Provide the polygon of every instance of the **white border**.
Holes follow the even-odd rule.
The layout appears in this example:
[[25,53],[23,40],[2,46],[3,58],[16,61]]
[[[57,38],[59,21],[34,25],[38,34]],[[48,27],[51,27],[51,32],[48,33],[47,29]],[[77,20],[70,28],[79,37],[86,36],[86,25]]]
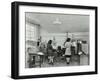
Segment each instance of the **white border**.
[[[94,10],[79,9],[65,8],[57,8],[47,7],[31,6],[20,6],[19,9],[19,74],[20,76],[27,75],[33,75],[48,74],[63,73],[69,73],[80,72],[95,71],[95,43],[94,45],[95,41],[95,14]],[[70,14],[77,14],[90,15],[90,33],[89,31],[90,35],[90,65],[88,66],[77,66],[61,67],[45,68],[35,68],[29,69],[31,68],[27,69],[25,67],[25,12],[34,12],[49,13],[53,13],[57,12],[55,13]]]

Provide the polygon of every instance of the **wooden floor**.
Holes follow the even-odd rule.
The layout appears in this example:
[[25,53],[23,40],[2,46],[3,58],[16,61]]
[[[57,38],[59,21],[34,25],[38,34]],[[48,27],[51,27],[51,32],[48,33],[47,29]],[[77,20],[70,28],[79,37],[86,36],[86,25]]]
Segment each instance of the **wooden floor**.
[[[64,58],[62,57],[56,57],[54,60],[54,64],[49,64],[47,59],[43,59],[43,63],[41,63],[41,68],[44,67],[55,67],[68,66],[76,66],[89,65],[89,56],[87,55],[81,54],[83,55],[78,56],[80,55],[72,55],[71,57],[70,64],[67,64]],[[36,67],[32,67],[35,68],[36,68]],[[36,66],[38,67],[40,66]]]

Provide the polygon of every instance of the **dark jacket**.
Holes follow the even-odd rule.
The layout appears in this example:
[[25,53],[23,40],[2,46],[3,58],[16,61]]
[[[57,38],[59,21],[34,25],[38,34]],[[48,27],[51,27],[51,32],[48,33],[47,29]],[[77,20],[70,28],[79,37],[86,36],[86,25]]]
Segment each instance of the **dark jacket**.
[[53,54],[53,48],[51,44],[47,44],[47,54],[50,56],[54,55]]

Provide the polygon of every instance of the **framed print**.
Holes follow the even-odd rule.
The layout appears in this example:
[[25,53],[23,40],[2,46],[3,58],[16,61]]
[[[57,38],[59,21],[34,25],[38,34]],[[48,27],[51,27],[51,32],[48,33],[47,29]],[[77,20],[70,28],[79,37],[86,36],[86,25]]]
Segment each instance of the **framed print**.
[[93,74],[97,74],[97,7],[95,6],[91,6],[71,5],[57,4],[41,3],[21,2],[12,2],[12,38],[11,40],[12,44],[11,65],[11,77],[14,79],[36,78],[48,77],[65,76],[80,75]]

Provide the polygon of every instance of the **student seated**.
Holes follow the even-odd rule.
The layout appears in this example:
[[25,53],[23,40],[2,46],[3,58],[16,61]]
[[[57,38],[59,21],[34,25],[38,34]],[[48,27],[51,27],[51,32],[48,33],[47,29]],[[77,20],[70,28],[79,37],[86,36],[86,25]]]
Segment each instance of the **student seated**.
[[61,46],[58,46],[57,51],[58,57],[61,56],[62,56],[62,51]]

